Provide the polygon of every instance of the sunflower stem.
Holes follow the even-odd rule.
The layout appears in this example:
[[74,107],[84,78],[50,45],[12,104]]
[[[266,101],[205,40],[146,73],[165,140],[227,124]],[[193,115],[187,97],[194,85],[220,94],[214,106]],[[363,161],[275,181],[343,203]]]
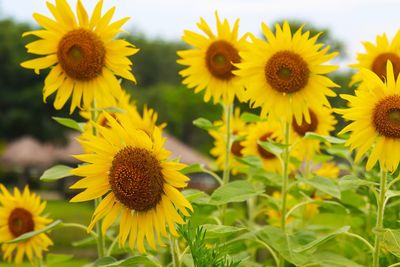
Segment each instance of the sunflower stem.
[[375,240],[374,247],[373,262],[372,266],[375,267],[379,267],[380,250],[381,240],[380,231],[383,227],[384,211],[385,197],[387,189],[386,187],[387,185],[387,173],[383,168],[381,169],[380,188],[379,196],[377,199],[377,214],[375,230]]
[[[96,224],[96,232],[98,236],[97,237],[96,242],[97,240],[97,245],[98,257],[101,258],[105,256],[105,240],[101,229],[102,227],[102,220],[99,220]],[[91,121],[96,122],[97,118],[96,102],[95,99],[92,103],[91,112],[90,111],[91,117]],[[98,198],[94,200],[94,207],[96,211],[96,209],[101,201],[101,198]],[[97,130],[93,125],[92,127],[92,133],[95,137],[97,134]]]
[[169,240],[170,242],[170,248],[173,262],[173,266],[176,267],[181,267],[180,259],[179,254],[180,256],[179,249],[177,246],[177,241],[171,234]]
[[[281,201],[282,205],[281,210],[281,227],[284,232],[286,232],[286,217],[288,185],[288,177],[289,155],[290,157],[289,144],[290,125],[289,121],[285,121],[284,132],[284,145],[285,145],[283,153],[283,176],[281,192]],[[283,257],[281,255],[280,257],[279,266],[283,267],[285,265],[285,261]]]
[[[225,152],[224,165],[222,184],[222,185],[226,185],[229,181],[230,177],[230,163],[231,141],[231,117],[233,110],[234,103],[230,104],[227,104],[223,105],[224,109],[226,132],[225,140],[226,142]],[[225,216],[227,205],[228,204],[224,204],[222,207],[222,219],[223,225],[225,222]]]

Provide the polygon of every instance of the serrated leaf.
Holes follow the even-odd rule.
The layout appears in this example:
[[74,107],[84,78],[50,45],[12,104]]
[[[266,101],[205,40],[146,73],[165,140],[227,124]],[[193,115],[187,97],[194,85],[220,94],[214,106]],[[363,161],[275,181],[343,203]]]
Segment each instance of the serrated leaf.
[[243,112],[240,117],[240,119],[244,122],[248,123],[252,123],[257,122],[264,121],[267,119],[263,119],[261,118],[257,115],[253,113],[245,112]]
[[55,264],[61,263],[69,261],[74,258],[74,255],[66,254],[58,254],[48,253],[46,257],[46,264],[49,266]]
[[252,197],[262,194],[265,190],[262,188],[255,188],[254,185],[247,181],[242,180],[240,181],[234,181],[218,188],[214,191],[211,197],[209,204],[216,205],[224,204],[234,202],[241,202],[246,200]]
[[47,232],[53,229],[63,222],[61,220],[57,220],[55,221],[44,228],[38,230],[25,233],[14,239],[9,241],[4,242],[6,243],[17,243],[29,239],[34,236]]
[[381,239],[381,248],[386,250],[393,254],[394,255],[400,258],[400,230],[396,230],[385,228],[385,229],[378,231],[376,231]]
[[334,144],[343,144],[347,141],[343,139],[341,139],[336,137],[319,135],[319,134],[312,132],[307,132],[303,138],[305,139],[316,140],[323,142],[326,142]]
[[71,176],[71,174],[70,172],[73,168],[63,165],[56,165],[45,171],[40,178],[41,181],[45,181],[46,182],[59,180],[59,179]]
[[210,121],[204,118],[198,118],[193,121],[193,124],[199,128],[209,131],[207,130],[216,130],[222,126],[218,125],[215,125]]
[[350,227],[351,226],[345,226],[337,230],[319,238],[303,246],[294,249],[294,252],[299,253],[301,253],[305,251],[310,249],[315,248],[333,238],[336,237],[336,236],[349,231]]
[[93,265],[93,267],[100,267],[113,266],[110,264],[116,263],[117,261],[114,257],[108,256],[106,257],[100,258],[95,261]]
[[361,179],[353,175],[348,175],[341,177],[339,180],[339,186],[342,192],[343,191],[344,191],[352,189],[356,189],[361,186],[366,186],[375,185],[376,183],[369,181]]
[[104,267],[108,267],[115,266],[122,267],[141,266],[143,263],[143,266],[150,267],[159,267],[161,266],[157,264],[145,256],[134,256],[127,259],[122,260],[111,263],[107,265],[103,265]]
[[202,225],[206,231],[206,238],[208,239],[219,238],[223,238],[233,234],[236,233],[242,232],[246,230],[246,229],[247,228],[222,225],[210,224],[206,224]]
[[316,177],[308,178],[310,179],[299,178],[300,181],[312,186],[320,191],[339,199],[340,199],[341,195],[340,189],[338,185],[331,179],[319,176],[314,176]]
[[53,119],[60,124],[66,127],[76,130],[80,132],[83,132],[84,130],[83,126],[82,128],[82,123],[79,123],[74,120],[69,118],[53,117],[51,118]]
[[182,172],[180,173],[187,175],[185,174],[198,173],[204,172],[204,164],[193,164],[191,165],[190,165],[186,167],[179,171]]

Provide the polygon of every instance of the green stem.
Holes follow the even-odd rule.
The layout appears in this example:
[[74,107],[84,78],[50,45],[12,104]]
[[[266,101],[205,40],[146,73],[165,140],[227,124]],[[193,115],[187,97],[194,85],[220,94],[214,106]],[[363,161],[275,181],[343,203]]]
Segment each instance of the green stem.
[[180,254],[178,250],[179,250],[176,243],[177,240],[173,239],[175,238],[171,236],[173,235],[170,235],[170,248],[173,262],[173,266],[176,267],[181,267],[180,258],[179,256]]
[[[101,258],[105,256],[105,240],[101,229],[102,227],[102,220],[99,220],[96,224],[96,232],[98,236],[97,241],[97,245],[98,257]],[[96,100],[95,102],[95,99],[92,103],[92,108],[90,113],[91,115],[91,120],[94,122],[98,121],[97,120]],[[95,211],[102,199],[100,198],[94,200],[94,205]],[[92,132],[95,137],[97,134],[97,130],[93,125],[92,128]]]
[[367,240],[360,236],[360,235],[348,232],[346,232],[342,233],[348,236],[353,237],[363,242],[370,250],[372,253],[374,250],[374,248]]
[[253,239],[257,242],[265,247],[271,255],[275,262],[276,266],[280,266],[280,263],[281,261],[277,256],[273,249],[266,243],[261,240],[257,239]]
[[379,197],[377,200],[377,214],[375,230],[375,240],[374,247],[373,262],[372,266],[375,267],[379,267],[380,248],[381,238],[379,235],[380,234],[380,230],[383,228],[384,208],[385,199],[387,182],[386,180],[387,176],[387,172],[383,170],[381,170],[380,188]]
[[233,110],[233,104],[229,104],[224,106],[225,117],[226,129],[226,140],[225,159],[224,164],[223,179],[223,183],[224,185],[228,183],[230,178],[230,162],[231,142],[231,117]]
[[107,251],[107,254],[105,255],[110,256],[112,255],[112,252],[114,248],[118,241],[118,237],[116,237],[113,241],[109,247]]
[[[286,215],[287,203],[288,185],[289,175],[288,171],[289,163],[289,155],[290,157],[289,144],[290,124],[287,120],[285,123],[284,130],[284,144],[285,146],[283,154],[283,177],[281,195],[282,199],[281,201],[282,205],[281,210],[281,227],[284,232],[286,232]],[[280,256],[279,266],[283,267],[285,264],[284,257]]]
[[[82,224],[72,223],[62,223],[61,222],[60,227],[64,227],[77,228],[85,231],[86,233],[88,229],[87,226],[81,225]],[[95,232],[91,231],[88,233],[91,235],[97,240],[98,236]]]

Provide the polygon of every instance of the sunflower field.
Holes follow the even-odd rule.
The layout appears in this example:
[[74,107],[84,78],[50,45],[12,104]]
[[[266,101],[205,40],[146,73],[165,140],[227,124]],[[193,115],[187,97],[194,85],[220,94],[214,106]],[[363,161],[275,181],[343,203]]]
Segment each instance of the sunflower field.
[[[62,214],[67,208],[58,208],[58,212],[49,212],[44,199],[27,185],[13,188],[0,180],[0,235],[1,253],[5,266],[83,266],[87,267],[126,266],[216,267],[253,266],[319,266],[323,267],[400,266],[400,170],[400,30],[391,40],[384,34],[376,36],[376,42],[363,42],[364,49],[350,66],[354,71],[347,86],[349,90],[342,90],[332,77],[339,68],[334,61],[340,54],[321,40],[322,32],[312,33],[303,25],[295,27],[286,20],[271,26],[261,21],[260,35],[251,32],[239,35],[239,19],[230,22],[215,11],[215,21],[199,19],[195,30],[184,30],[194,25],[182,25],[184,46],[176,52],[182,86],[191,94],[200,94],[204,102],[222,111],[217,120],[203,116],[192,121],[197,129],[212,138],[210,154],[214,160],[209,164],[186,164],[184,158],[174,156],[165,144],[169,121],[161,121],[158,114],[165,112],[150,102],[139,108],[136,100],[124,85],[137,83],[135,58],[141,53],[141,48],[122,35],[124,25],[130,18],[113,18],[117,7],[103,10],[103,0],[98,1],[90,14],[80,1],[55,0],[46,3],[50,16],[32,13],[39,28],[24,33],[27,55],[19,65],[45,77],[42,85],[43,103],[49,101],[57,111],[67,107],[70,116],[54,118],[60,125],[74,131],[83,153],[70,155],[79,162],[76,166],[56,165],[40,174],[40,184],[46,185],[64,180],[73,181],[69,187],[73,193],[68,204],[87,208],[90,218],[75,222],[65,221],[53,214]],[[90,247],[95,253],[83,261],[78,255],[53,252],[56,241],[52,239],[52,232],[61,230],[68,235],[77,230],[85,239],[74,241],[71,246]],[[332,99],[338,95],[344,105],[336,105]],[[201,186],[195,187],[192,181],[197,174]],[[203,189],[206,177],[214,186]],[[181,113],[191,113],[198,107],[194,106]]]

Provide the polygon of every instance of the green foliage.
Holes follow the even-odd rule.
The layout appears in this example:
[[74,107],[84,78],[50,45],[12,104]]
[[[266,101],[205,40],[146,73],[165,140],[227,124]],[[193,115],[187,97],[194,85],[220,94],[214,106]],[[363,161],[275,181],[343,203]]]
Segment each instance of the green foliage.
[[45,181],[55,181],[60,179],[63,178],[71,176],[71,174],[70,172],[73,168],[63,165],[56,165],[45,171],[40,178],[40,180]]
[[202,227],[193,227],[190,222],[188,224],[179,226],[178,231],[188,244],[191,252],[191,256],[195,267],[232,267],[239,266],[240,261],[234,261],[229,259],[226,254],[223,250],[223,245],[214,244],[211,248],[207,247],[206,237],[207,231]]

